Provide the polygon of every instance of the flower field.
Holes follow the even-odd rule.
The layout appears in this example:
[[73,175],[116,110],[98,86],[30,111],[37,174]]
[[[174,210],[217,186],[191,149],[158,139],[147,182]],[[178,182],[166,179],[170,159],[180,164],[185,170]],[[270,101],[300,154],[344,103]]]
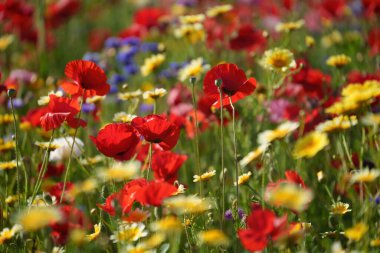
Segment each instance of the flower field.
[[120,252],[124,253],[227,252],[333,252],[380,252],[380,0],[246,0],[226,1],[204,0],[108,0],[2,0],[0,7],[0,252]]

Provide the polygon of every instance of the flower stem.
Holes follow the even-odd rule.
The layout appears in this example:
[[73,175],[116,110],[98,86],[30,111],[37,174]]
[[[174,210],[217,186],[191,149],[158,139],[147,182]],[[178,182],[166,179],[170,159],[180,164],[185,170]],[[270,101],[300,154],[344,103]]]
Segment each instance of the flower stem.
[[[19,166],[19,162],[18,137],[16,119],[16,115],[12,96],[10,96],[10,100],[13,118],[14,133],[15,145],[16,166],[16,171],[17,189],[17,193],[19,205],[19,209],[20,207],[20,183]],[[27,196],[27,177],[25,177],[25,183],[26,181],[25,188],[25,193]]]
[[[192,87],[192,100],[194,111],[194,117],[195,123],[194,121],[195,129],[195,140],[194,138],[195,144],[195,156],[196,164],[198,175],[202,175],[200,163],[199,146],[198,126],[197,107],[195,95],[195,85],[196,81],[194,80],[195,81],[191,81]],[[199,185],[199,195],[202,196],[202,183],[200,180]]]
[[64,179],[62,192],[60,198],[59,203],[62,203],[66,187],[67,180],[71,164],[71,160],[73,153],[75,142],[78,130],[80,126],[79,127],[79,123],[81,118],[83,103],[85,98],[84,96],[85,92],[84,90],[80,106],[80,110],[78,116],[78,126],[75,130],[71,147],[70,154],[66,170]]
[[223,98],[222,91],[220,87],[218,87],[218,89],[220,97],[220,106],[221,104],[220,111],[220,145],[221,161],[222,181],[222,204],[221,223],[221,228],[223,228],[224,221],[225,205],[225,180],[224,161],[224,135],[223,130],[224,126],[223,117],[223,101],[222,103]]
[[32,205],[36,195],[42,183],[43,178],[47,170],[48,165],[49,161],[50,148],[54,135],[55,129],[53,129],[46,152],[45,150],[45,153],[42,164],[41,169],[38,175],[37,180],[35,187],[33,191],[33,194],[31,199],[30,206]]
[[[233,105],[231,97],[229,95],[229,100],[232,110],[233,131],[234,145],[234,150],[235,168],[235,173],[236,183],[237,181],[238,182],[239,175],[238,168],[237,148],[236,132],[235,119],[235,109]],[[236,203],[237,209],[239,206],[239,184],[237,183],[236,185]]]

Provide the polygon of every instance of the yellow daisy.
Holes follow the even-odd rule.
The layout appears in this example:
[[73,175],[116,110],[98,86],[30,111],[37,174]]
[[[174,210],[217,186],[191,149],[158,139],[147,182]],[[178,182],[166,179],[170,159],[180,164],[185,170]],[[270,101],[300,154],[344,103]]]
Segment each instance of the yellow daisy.
[[368,230],[368,226],[364,223],[360,222],[361,223],[358,223],[351,228],[348,229],[344,231],[344,235],[349,239],[353,241],[359,241],[364,235]]
[[331,132],[335,131],[344,130],[352,127],[353,126],[357,125],[358,121],[356,116],[342,116],[342,115],[334,118],[330,120],[328,120],[317,125],[316,130],[323,132]]
[[165,55],[163,54],[155,54],[157,55],[153,55],[148,58],[145,59],[144,63],[141,67],[141,72],[143,76],[147,76],[153,72],[160,66],[162,65],[162,64],[165,60]]
[[216,174],[216,170],[214,170],[207,172],[202,174],[202,175],[198,176],[200,175],[194,175],[193,178],[193,182],[207,181],[211,179]]
[[351,63],[351,58],[349,56],[342,54],[338,54],[340,55],[335,55],[331,56],[326,60],[326,64],[333,67],[340,68],[347,65],[347,64]]
[[198,234],[198,238],[199,238],[201,244],[206,244],[215,247],[226,247],[230,244],[230,240],[229,239],[224,233],[224,232],[218,229],[212,229],[210,230],[202,231]]
[[380,175],[380,170],[378,169],[371,169],[365,168],[367,169],[358,170],[353,173],[350,180],[352,184],[353,183],[368,183],[372,182],[377,179]]
[[338,203],[334,203],[331,207],[331,212],[329,213],[337,215],[342,215],[346,213],[351,211],[351,209],[349,209],[349,204],[341,202],[336,202]]
[[273,48],[275,49],[268,50],[264,52],[264,55],[260,63],[266,69],[282,73],[288,72],[290,69],[296,67],[296,62],[295,62],[293,53],[287,49],[277,48]]
[[241,167],[242,168],[246,167],[248,164],[261,157],[265,152],[269,145],[267,144],[266,144],[259,146],[257,149],[250,152],[244,157],[243,158],[243,159],[239,161],[239,163]]
[[293,156],[297,159],[303,158],[305,157],[310,158],[315,156],[315,155],[329,144],[329,140],[326,133],[318,132],[319,131],[314,131],[299,139],[297,141],[293,150]]
[[258,143],[261,144],[266,144],[274,141],[280,139],[284,138],[299,127],[299,123],[295,122],[284,122],[275,129],[273,130],[267,130],[263,132],[258,134]]

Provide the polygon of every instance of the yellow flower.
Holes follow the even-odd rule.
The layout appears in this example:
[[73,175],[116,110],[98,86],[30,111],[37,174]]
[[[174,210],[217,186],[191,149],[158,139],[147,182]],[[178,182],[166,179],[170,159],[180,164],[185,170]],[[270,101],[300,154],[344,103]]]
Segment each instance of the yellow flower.
[[258,138],[258,143],[261,144],[266,144],[274,141],[280,139],[284,138],[299,127],[299,123],[295,122],[284,122],[275,129],[273,130],[267,130],[261,133],[259,133]]
[[326,133],[318,132],[319,131],[314,131],[299,139],[297,141],[293,150],[293,156],[297,159],[303,158],[305,157],[310,158],[315,156],[315,155],[329,144],[329,140]]
[[16,224],[11,229],[7,228],[4,228],[0,233],[0,245],[1,245],[6,241],[12,238],[13,238],[14,235],[22,230],[22,227],[20,225]]
[[276,31],[281,32],[287,32],[285,33],[291,32],[295,30],[297,30],[303,27],[305,23],[304,20],[299,20],[295,22],[280,23],[276,25]]
[[204,21],[205,17],[203,14],[197,14],[195,15],[189,15],[181,16],[179,17],[179,21],[183,24],[189,24],[200,23]]
[[198,58],[191,61],[191,62],[182,68],[178,71],[178,76],[179,80],[183,82],[187,80],[191,77],[194,77],[199,78],[199,76],[208,68],[204,66],[203,65],[203,60],[202,58]]
[[162,97],[166,95],[167,94],[167,90],[163,88],[156,88],[153,90],[144,92],[143,94],[143,98],[146,99],[154,99],[154,100]]
[[78,183],[77,183],[66,193],[69,195],[73,198],[75,198],[78,194],[83,193],[90,193],[94,191],[97,187],[98,185],[98,181],[94,178],[88,178],[82,182]]
[[101,223],[97,224],[95,224],[94,227],[94,233],[90,234],[85,236],[85,239],[88,241],[92,241],[98,237],[101,231]]
[[48,96],[52,94],[58,97],[62,97],[63,96],[63,92],[62,91],[58,91],[56,92],[52,91],[50,92],[49,92],[47,96],[43,96],[39,98],[37,102],[39,106],[43,106],[49,104],[50,100],[50,96]]
[[24,121],[26,122],[20,122],[19,126],[20,130],[24,131],[28,131],[32,129],[32,126],[30,122]]
[[120,113],[115,113],[114,118],[113,116],[113,120],[114,122],[131,123],[132,121],[136,116],[137,115],[128,114],[124,112],[118,112]]
[[156,70],[165,60],[165,55],[161,54],[155,54],[157,55],[153,55],[150,57],[145,59],[143,66],[141,68],[141,72],[143,76],[147,76]]
[[125,163],[119,162],[115,162],[110,168],[106,169],[102,169],[98,171],[98,178],[105,181],[109,181],[113,180],[117,181],[121,181],[135,178],[138,174],[141,165],[140,162],[136,161],[129,161]]
[[212,18],[217,17],[226,13],[227,12],[231,11],[233,8],[233,6],[228,4],[224,5],[221,5],[213,7],[208,10],[207,10],[206,14],[207,16]]
[[335,30],[330,34],[326,35],[327,36],[322,37],[321,42],[322,47],[327,48],[328,48],[336,44],[339,44],[343,42],[343,37],[341,33],[339,31]]
[[312,191],[308,189],[304,189],[299,187],[294,184],[288,183],[283,183],[277,187],[272,188],[267,190],[265,194],[265,198],[267,202],[274,206],[278,206],[291,209],[300,212],[306,209],[308,205],[311,201],[313,199],[313,195]]
[[141,96],[142,94],[142,92],[139,88],[138,90],[130,92],[118,93],[118,98],[121,100],[128,100],[137,98]]
[[326,60],[326,64],[333,67],[340,68],[350,63],[351,63],[351,58],[343,54],[338,54],[340,55],[335,55],[331,56]]
[[367,168],[368,169],[364,169],[360,170],[354,172],[350,179],[351,183],[368,183],[372,182],[380,176],[380,170],[376,169],[371,169],[371,170]]
[[0,115],[0,125],[10,124],[13,123],[14,119],[12,114],[2,114],[4,115]]
[[9,204],[8,205],[13,203],[20,199],[21,197],[22,199],[22,195],[21,194],[19,195],[15,194],[17,195],[11,195],[6,197],[5,202],[5,203]]
[[375,114],[369,113],[367,114],[361,118],[361,122],[365,125],[370,126],[375,126],[380,125],[380,114]]
[[104,157],[100,155],[97,155],[93,157],[87,157],[80,160],[80,162],[81,164],[86,166],[89,165],[93,165],[101,162],[105,159],[102,158]]
[[177,215],[188,214],[192,214],[201,213],[208,210],[212,208],[211,202],[207,199],[202,199],[198,197],[194,196],[188,196],[181,195],[173,197],[164,200],[164,205],[171,211],[177,214]]
[[136,241],[143,237],[144,237],[148,234],[145,230],[144,232],[145,226],[143,223],[135,223],[129,224],[123,223],[119,225],[119,229],[109,238],[115,243],[120,242],[129,242]]
[[61,213],[57,208],[53,207],[48,207],[44,206],[46,207],[34,207],[30,209],[27,209],[20,213],[17,218],[17,223],[21,225],[25,231],[35,231],[47,226],[52,223],[57,222],[58,222],[63,218]]
[[244,157],[243,158],[243,159],[239,161],[240,166],[243,168],[253,161],[257,159],[262,156],[262,155],[266,150],[268,148],[268,144],[264,144],[260,146],[257,149],[250,152]]
[[167,216],[165,217],[152,223],[151,224],[151,230],[156,232],[157,231],[167,233],[177,233],[181,231],[182,229],[182,224],[180,220],[174,216]]
[[4,35],[0,37],[0,51],[4,51],[6,49],[13,43],[14,39],[14,35],[6,34],[8,35]]
[[349,204],[341,202],[336,202],[338,203],[334,203],[331,207],[331,214],[342,215],[346,213],[351,211],[351,209],[349,209]]
[[223,233],[223,231],[216,229],[213,229],[209,230],[203,231],[198,234],[198,238],[199,238],[201,244],[205,244],[216,247],[226,247],[229,245],[230,241],[228,237]]
[[152,249],[156,248],[165,241],[166,235],[162,233],[154,233],[148,238],[143,240],[139,245],[144,248],[147,249]]
[[43,193],[42,195],[38,195],[33,199],[33,203],[32,201],[32,197],[31,196],[28,200],[28,204],[33,207],[46,207],[54,205],[57,203],[56,197],[54,196],[52,196],[48,193]]
[[5,151],[13,150],[15,147],[16,146],[15,141],[7,141],[1,144],[0,145],[0,152]]
[[268,50],[264,52],[264,55],[260,63],[266,69],[282,73],[288,72],[290,69],[296,67],[296,62],[295,62],[293,53],[287,49],[275,48],[274,49]]
[[0,162],[0,170],[8,170],[13,169],[17,167],[17,165],[16,161],[12,160],[14,161],[4,162]]
[[[238,184],[241,185],[247,183],[250,178],[252,174],[250,171],[247,173],[245,173],[239,176],[238,179]],[[233,184],[236,185],[236,182]]]
[[216,174],[216,170],[214,170],[207,172],[202,174],[202,175],[198,176],[200,175],[194,175],[193,178],[193,182],[207,181],[211,179]]
[[335,117],[331,120],[328,120],[317,125],[316,130],[323,132],[330,132],[347,129],[353,126],[357,125],[358,121],[356,116],[341,116],[343,115]]
[[373,247],[380,247],[380,238],[376,238],[378,239],[371,240],[370,245]]
[[206,36],[203,25],[200,23],[197,23],[193,24],[184,24],[174,30],[174,34],[176,38],[184,38],[188,40],[191,44],[194,44],[201,41],[204,41]]
[[310,36],[306,36],[305,39],[305,43],[307,47],[313,47],[315,44],[315,40],[314,38]]
[[368,230],[368,226],[364,223],[360,222],[361,223],[358,223],[354,226],[351,228],[344,231],[344,235],[349,239],[353,241],[359,241],[364,235]]
[[34,144],[40,148],[43,149],[50,149],[48,150],[53,151],[61,147],[61,146],[55,143],[50,143],[50,147],[49,144],[49,142],[42,142],[36,141]]
[[349,112],[356,110],[361,106],[353,100],[343,99],[340,101],[336,102],[325,110],[327,114],[341,114]]

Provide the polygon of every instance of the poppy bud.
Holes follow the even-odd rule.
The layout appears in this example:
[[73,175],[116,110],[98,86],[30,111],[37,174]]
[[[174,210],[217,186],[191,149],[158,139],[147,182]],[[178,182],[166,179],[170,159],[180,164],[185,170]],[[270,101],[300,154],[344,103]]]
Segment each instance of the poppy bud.
[[190,83],[193,85],[195,85],[197,80],[198,79],[194,76],[193,76],[189,78]]
[[7,92],[9,98],[15,98],[17,93],[18,92],[14,89],[9,89]]
[[217,87],[221,87],[222,83],[222,80],[221,79],[217,79],[215,80],[215,84]]

